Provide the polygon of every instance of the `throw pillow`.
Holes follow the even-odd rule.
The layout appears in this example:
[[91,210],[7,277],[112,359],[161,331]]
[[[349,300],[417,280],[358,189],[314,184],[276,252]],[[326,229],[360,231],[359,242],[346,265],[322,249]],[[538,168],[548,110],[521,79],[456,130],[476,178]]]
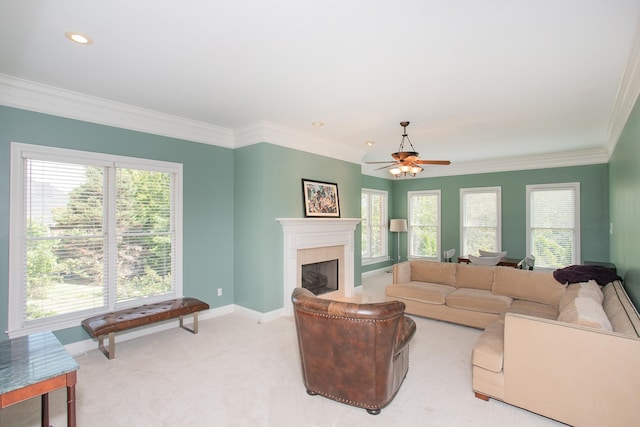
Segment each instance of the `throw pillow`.
[[558,317],[559,321],[610,331],[612,331],[612,326],[601,304],[589,297],[578,296],[561,311]]

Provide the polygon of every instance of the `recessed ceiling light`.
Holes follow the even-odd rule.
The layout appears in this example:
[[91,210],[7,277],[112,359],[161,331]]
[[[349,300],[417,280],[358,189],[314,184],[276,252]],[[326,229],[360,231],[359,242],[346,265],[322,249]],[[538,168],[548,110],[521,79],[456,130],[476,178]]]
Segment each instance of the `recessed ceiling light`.
[[310,124],[313,126],[319,128],[324,126],[326,124],[323,122],[319,121],[315,121]]
[[80,33],[74,32],[65,32],[65,36],[70,40],[76,43],[84,45],[89,45],[93,44],[93,40],[89,37]]
[[374,146],[375,144],[375,142],[373,141],[365,141],[365,144],[370,147]]

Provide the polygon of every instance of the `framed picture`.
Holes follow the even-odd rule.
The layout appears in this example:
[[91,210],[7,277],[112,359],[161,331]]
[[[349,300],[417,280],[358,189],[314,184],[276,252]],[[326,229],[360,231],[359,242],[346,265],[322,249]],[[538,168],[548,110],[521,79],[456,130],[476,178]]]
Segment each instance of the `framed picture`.
[[336,183],[332,183],[302,179],[303,201],[304,201],[305,217],[340,217],[339,201],[338,192],[338,187]]

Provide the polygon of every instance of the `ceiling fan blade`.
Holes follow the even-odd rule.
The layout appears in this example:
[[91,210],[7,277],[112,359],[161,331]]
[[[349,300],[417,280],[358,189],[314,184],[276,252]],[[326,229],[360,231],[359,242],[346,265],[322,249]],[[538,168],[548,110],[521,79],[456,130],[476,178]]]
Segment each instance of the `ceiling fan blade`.
[[397,165],[398,164],[394,162],[394,164],[384,166],[374,169],[377,170],[387,169]]
[[416,160],[412,163],[419,164],[424,164],[443,165],[449,165],[452,163],[448,160],[418,160],[420,159]]
[[367,164],[384,164],[397,163],[394,161],[378,161],[374,162],[364,162]]

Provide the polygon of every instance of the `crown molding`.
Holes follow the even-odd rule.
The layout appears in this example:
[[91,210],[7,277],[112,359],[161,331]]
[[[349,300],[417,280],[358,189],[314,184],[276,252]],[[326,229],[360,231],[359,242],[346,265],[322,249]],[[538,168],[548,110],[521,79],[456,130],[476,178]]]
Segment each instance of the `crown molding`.
[[538,155],[519,156],[507,158],[469,162],[455,163],[448,166],[427,166],[424,171],[417,177],[408,177],[394,178],[384,171],[373,173],[362,172],[364,174],[393,180],[398,179],[415,179],[489,173],[515,171],[589,165],[607,163],[609,159],[609,153],[603,148],[580,150]]
[[[307,134],[267,121],[259,121],[234,130],[82,94],[6,75],[0,74],[0,104],[17,108],[84,121],[229,148],[237,148],[264,142],[361,165],[366,150],[341,146],[333,142],[311,137]],[[612,152],[640,92],[640,55],[634,55],[640,51],[640,37],[636,37],[633,52],[620,88],[610,126],[610,143],[608,149],[596,149],[472,162],[456,163],[446,167],[429,167],[421,174],[421,178],[459,175],[607,163]],[[395,179],[386,175],[384,171],[374,172],[362,171],[367,175]]]
[[628,59],[620,82],[613,109],[608,129],[607,151],[609,157],[612,155],[623,130],[640,94],[640,22],[637,22]]
[[30,81],[6,75],[0,74],[0,104],[11,107],[99,124],[208,144],[232,148],[234,143],[232,130],[217,126],[176,116],[136,107],[126,104],[99,98]]
[[0,74],[0,104],[21,109],[99,124],[230,148],[235,148],[264,142],[350,162],[359,164],[366,151],[350,149],[325,140],[313,138],[302,132],[295,131],[268,121],[259,121],[235,130],[205,123],[87,95],[6,75]]
[[270,143],[288,148],[304,151],[310,153],[358,164],[361,164],[362,159],[367,150],[354,149],[347,147],[341,146],[330,141],[311,137],[303,132],[296,131],[279,125],[275,123],[263,120],[248,125],[241,128],[235,129],[235,148],[251,145],[262,142]]

